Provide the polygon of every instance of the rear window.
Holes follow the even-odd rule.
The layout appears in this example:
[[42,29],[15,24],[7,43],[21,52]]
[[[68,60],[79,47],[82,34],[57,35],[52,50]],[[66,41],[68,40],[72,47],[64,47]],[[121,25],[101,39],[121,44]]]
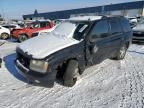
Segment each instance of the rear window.
[[116,34],[122,32],[122,29],[120,23],[118,19],[114,19],[114,18],[110,20],[111,32],[112,34]]
[[124,32],[128,32],[131,31],[131,28],[128,20],[124,18],[121,19],[121,24],[123,28]]
[[8,26],[4,26],[2,27],[9,28]]

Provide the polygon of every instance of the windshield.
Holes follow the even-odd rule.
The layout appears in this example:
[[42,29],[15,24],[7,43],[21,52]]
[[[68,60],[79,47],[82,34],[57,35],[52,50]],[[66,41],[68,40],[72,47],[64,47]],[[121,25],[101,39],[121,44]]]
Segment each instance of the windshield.
[[68,22],[64,22],[62,23],[56,27],[54,31],[53,32],[54,34],[59,35],[67,36],[71,34],[69,33],[71,33],[75,30],[77,25],[74,23]]
[[88,26],[89,25],[85,23],[75,22],[65,21],[67,22],[64,22],[59,25],[55,28],[56,29],[51,32],[56,36],[59,36],[68,38],[72,38],[78,40],[80,40],[82,37],[83,33],[86,29]]

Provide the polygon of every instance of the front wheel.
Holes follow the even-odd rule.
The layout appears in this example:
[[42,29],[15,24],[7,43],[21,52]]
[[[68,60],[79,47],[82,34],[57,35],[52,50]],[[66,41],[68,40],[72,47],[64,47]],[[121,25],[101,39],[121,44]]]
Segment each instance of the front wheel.
[[28,39],[27,35],[23,34],[19,35],[18,41],[21,42],[26,41]]
[[67,67],[66,72],[65,72],[63,77],[64,81],[64,86],[70,87],[74,86],[76,82],[79,75],[79,73],[78,62],[75,60],[70,60]]
[[9,34],[7,33],[2,33],[0,38],[4,40],[8,39],[9,38]]
[[126,54],[127,48],[126,44],[125,46],[124,44],[119,50],[115,58],[116,60],[120,60],[124,59]]

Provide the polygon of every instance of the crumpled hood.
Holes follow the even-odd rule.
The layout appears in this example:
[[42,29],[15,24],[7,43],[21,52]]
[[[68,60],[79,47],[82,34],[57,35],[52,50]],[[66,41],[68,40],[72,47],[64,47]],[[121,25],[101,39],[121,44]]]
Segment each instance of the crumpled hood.
[[50,33],[46,35],[42,35],[28,40],[20,44],[18,47],[19,48],[25,53],[29,54],[27,55],[32,55],[33,58],[38,59],[42,59],[51,54],[55,53],[55,52],[67,47],[71,46],[72,45],[77,44],[80,42],[71,38],[66,38],[65,36],[65,38],[61,36],[55,36],[51,33]]
[[144,33],[144,24],[138,24],[137,26],[133,28],[133,31],[143,31]]

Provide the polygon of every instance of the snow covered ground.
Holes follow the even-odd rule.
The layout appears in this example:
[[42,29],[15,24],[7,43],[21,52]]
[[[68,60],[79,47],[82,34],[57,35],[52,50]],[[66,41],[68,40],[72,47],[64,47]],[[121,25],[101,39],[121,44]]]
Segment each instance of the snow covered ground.
[[0,53],[4,58],[4,62],[0,71],[0,108],[68,108],[66,107],[75,108],[140,108],[144,107],[144,50],[144,45],[132,45],[129,49],[125,60],[120,61],[106,60],[102,63],[96,66],[91,67],[85,71],[81,78],[74,87],[70,88],[62,86],[60,83],[55,83],[55,86],[52,88],[47,88],[35,86],[28,85],[23,77],[18,74],[15,68],[13,63],[15,56],[15,48],[17,44],[9,42],[0,47]]

